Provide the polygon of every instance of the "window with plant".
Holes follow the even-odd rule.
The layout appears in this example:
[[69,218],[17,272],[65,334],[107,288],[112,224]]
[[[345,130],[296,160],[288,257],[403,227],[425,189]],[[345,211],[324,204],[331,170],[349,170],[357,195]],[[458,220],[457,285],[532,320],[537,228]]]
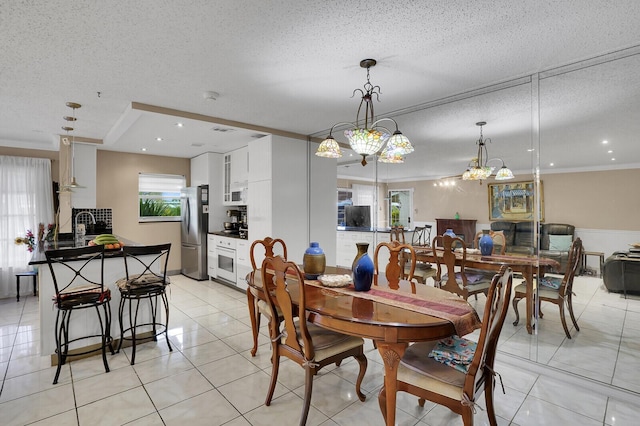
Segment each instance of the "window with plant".
[[185,176],[177,175],[151,174],[139,173],[139,222],[177,221],[181,221],[181,207],[180,194],[186,184]]

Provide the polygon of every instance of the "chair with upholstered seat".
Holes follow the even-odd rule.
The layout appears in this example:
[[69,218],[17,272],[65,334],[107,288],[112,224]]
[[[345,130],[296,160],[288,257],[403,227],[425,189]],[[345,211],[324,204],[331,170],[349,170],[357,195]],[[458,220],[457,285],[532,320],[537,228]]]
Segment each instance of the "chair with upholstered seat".
[[[468,273],[465,268],[466,256],[466,247],[463,240],[457,236],[455,238],[445,234],[445,235],[434,237],[432,247],[433,255],[436,260],[437,267],[435,279],[436,286],[450,292],[458,294],[466,300],[469,296],[481,293],[486,295],[491,283],[491,278],[483,273]],[[458,265],[458,269],[456,272],[456,254],[453,249],[456,248],[461,251],[462,258]]]
[[[569,251],[568,262],[566,266],[564,275],[562,277],[552,276],[546,276],[538,279],[538,296],[537,301],[538,305],[542,301],[553,303],[559,306],[560,318],[567,338],[572,339],[566,322],[564,305],[566,304],[567,308],[576,331],[580,330],[575,317],[572,304],[573,291],[572,290],[574,278],[579,265],[583,249],[581,238],[576,238],[572,243]],[[526,282],[515,287],[514,292],[513,307],[516,315],[516,319],[513,325],[517,325],[519,321],[518,303],[521,299],[526,298]],[[541,319],[543,313],[539,310]]]
[[[419,405],[424,407],[424,401],[428,400],[445,406],[462,417],[464,425],[472,425],[476,405],[479,398],[484,391],[488,418],[491,425],[497,425],[493,396],[495,381],[494,363],[498,339],[507,313],[512,283],[512,273],[510,268],[503,267],[500,272],[494,276],[488,291],[480,334],[477,342],[455,337],[437,342],[422,342],[413,344],[405,352],[397,369],[397,391],[403,391],[419,397]],[[386,407],[387,391],[384,386],[379,393],[379,404],[385,420],[387,416]],[[457,352],[458,347],[467,349]],[[447,355],[452,352],[459,356]],[[463,359],[467,362],[452,361]],[[455,342],[457,346],[449,346]]]
[[[132,350],[130,364],[135,366],[136,349],[138,341],[149,339],[156,341],[158,336],[163,334],[170,351],[173,351],[168,337],[169,307],[166,290],[170,282],[167,276],[168,261],[171,243],[164,244],[141,246],[123,246],[123,250],[126,277],[117,280],[116,285],[120,292],[119,316],[120,330],[120,340],[118,346],[118,353],[122,347],[124,341],[130,341]],[[149,302],[148,309],[140,305],[145,299]],[[128,327],[125,328],[125,318],[128,318]],[[157,312],[161,305],[164,312]],[[124,311],[128,306],[128,313]]]
[[[305,425],[309,410],[313,384],[313,378],[322,367],[334,363],[338,363],[347,357],[354,357],[359,364],[359,372],[356,382],[356,393],[362,402],[366,397],[360,390],[367,366],[367,359],[364,354],[363,339],[331,331],[308,323],[304,314],[296,315],[296,312],[304,313],[306,308],[304,277],[295,263],[287,261],[279,256],[273,258],[267,257],[262,264],[262,276],[263,290],[272,312],[279,308],[282,313],[282,318],[272,314],[269,323],[272,337],[272,374],[269,390],[264,404],[270,406],[276,386],[281,356],[285,356],[298,364],[305,369],[305,388],[300,425]],[[294,305],[288,286],[296,280],[298,304]]]
[[414,248],[407,244],[403,244],[397,241],[388,242],[382,242],[377,245],[374,254],[374,269],[373,284],[377,286],[379,281],[380,272],[379,268],[381,263],[379,259],[382,253],[389,252],[388,262],[385,268],[384,277],[390,289],[398,289],[400,280],[405,279],[411,282],[412,292],[416,293],[415,284],[413,280],[416,266],[416,256]]
[[[255,357],[258,347],[258,336],[261,320],[261,313],[270,318],[271,316],[271,311],[262,293],[249,285],[246,291],[247,295],[252,329],[253,347],[250,354]],[[280,253],[286,260],[287,256],[287,250],[286,245],[282,239],[274,239],[270,237],[266,237],[262,240],[255,240],[250,247],[250,257],[252,268],[251,274],[255,274],[258,267],[262,262],[265,257],[272,257]],[[261,245],[264,249],[264,253],[258,254],[254,251]]]
[[[57,368],[54,379],[53,384],[57,384],[62,365],[66,363],[67,357],[85,355],[100,350],[106,373],[110,371],[106,355],[106,347],[114,354],[111,333],[111,310],[110,306],[111,294],[110,290],[104,286],[104,254],[103,245],[51,250],[46,250],[45,254],[54,285],[55,291],[54,303],[57,310],[55,329]],[[100,329],[89,335],[70,338],[70,332],[72,311],[94,308],[96,312]],[[75,342],[85,339],[96,339],[100,337],[100,343],[97,348],[93,343],[83,349],[75,348],[70,348]]]

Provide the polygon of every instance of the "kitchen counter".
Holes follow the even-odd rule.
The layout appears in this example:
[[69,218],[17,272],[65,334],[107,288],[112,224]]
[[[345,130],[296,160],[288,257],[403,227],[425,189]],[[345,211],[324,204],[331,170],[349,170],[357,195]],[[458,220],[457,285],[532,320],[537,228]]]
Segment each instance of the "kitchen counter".
[[241,239],[245,239],[247,238],[243,238],[238,234],[226,233],[223,231],[215,231],[213,232],[209,232],[210,235],[214,235],[226,237],[230,238]]
[[[76,247],[74,241],[68,240],[45,246],[43,250],[35,250],[29,265],[38,265],[40,324],[40,351],[43,356],[52,355],[52,366],[57,362],[55,354],[55,336],[54,327],[56,320],[57,309],[52,309],[52,300],[56,294],[51,273],[46,261],[45,251],[48,247],[60,249]],[[111,288],[111,334],[115,340],[119,338],[119,327],[118,308],[120,301],[120,294],[115,284],[117,280],[126,276],[122,250],[105,250],[103,277],[105,288]],[[74,312],[70,333],[70,340],[75,337],[99,334],[100,325],[93,309],[84,309]],[[150,322],[152,315],[147,303],[140,305],[139,322]],[[130,273],[142,273],[142,265],[129,264]],[[89,269],[93,268],[100,269],[100,261],[91,261],[85,268]],[[100,343],[100,337],[85,340],[87,345]],[[118,239],[128,245],[141,245],[141,244],[119,237]],[[123,311],[125,324],[128,322],[128,313]]]
[[[355,227],[337,226],[337,231],[341,231],[362,232],[369,232],[388,233],[390,232],[390,228],[377,228],[359,227]],[[404,231],[407,232],[413,232],[413,229],[405,228]]]
[[[66,240],[62,241],[58,241],[45,244],[44,248],[39,246],[33,253],[29,265],[39,265],[47,263],[45,252],[50,249],[60,249],[80,247],[84,246],[87,244],[78,245],[72,240]],[[105,258],[122,257],[123,255],[121,250],[105,250]],[[136,246],[140,244],[116,235],[116,237],[126,245],[131,245]],[[90,237],[85,241],[88,241],[92,238]]]

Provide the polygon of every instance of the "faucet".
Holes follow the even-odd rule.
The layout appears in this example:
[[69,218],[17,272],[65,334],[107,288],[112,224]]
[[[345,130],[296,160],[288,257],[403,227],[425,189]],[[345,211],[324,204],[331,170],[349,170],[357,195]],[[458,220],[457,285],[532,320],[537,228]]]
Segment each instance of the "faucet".
[[81,211],[75,216],[75,220],[74,233],[76,234],[76,238],[78,233],[77,227],[78,229],[78,219],[81,215],[86,214],[88,214],[91,218],[93,225],[94,223],[95,226],[96,222],[94,215],[91,212],[87,211]]

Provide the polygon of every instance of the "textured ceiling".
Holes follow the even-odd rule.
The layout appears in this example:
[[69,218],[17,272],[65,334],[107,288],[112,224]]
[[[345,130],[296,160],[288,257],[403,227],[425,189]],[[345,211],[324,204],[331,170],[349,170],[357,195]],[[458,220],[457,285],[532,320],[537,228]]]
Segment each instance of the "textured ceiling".
[[[166,0],[89,2],[52,0],[44,2],[7,0],[0,7],[0,146],[56,150],[64,116],[70,113],[65,101],[81,102],[75,135],[106,141],[100,149],[137,152],[144,145],[151,154],[190,157],[206,152],[223,152],[242,144],[257,133],[239,128],[225,133],[211,131],[217,124],[211,121],[193,122],[176,132],[177,117],[132,109],[134,102],[301,134],[322,136],[335,122],[355,120],[358,100],[349,96],[365,82],[365,72],[357,65],[361,59],[371,57],[380,61],[371,71],[371,82],[382,87],[376,113],[381,116],[408,109],[409,114],[394,115],[417,148],[402,168],[403,177],[443,176],[460,173],[475,152],[474,142],[479,136],[475,121],[488,121],[483,133],[493,141],[488,147],[490,156],[499,154],[514,170],[529,170],[536,157],[525,152],[531,145],[532,90],[537,86],[517,79],[542,71],[539,88],[541,164],[544,169],[552,160],[560,170],[612,167],[596,143],[607,137],[615,148],[617,167],[640,165],[640,150],[636,148],[640,107],[640,54],[640,2],[633,0],[612,2],[592,1],[514,2],[510,0],[429,2],[409,1],[237,1],[184,1]],[[559,74],[555,68],[581,62],[578,70]],[[211,89],[221,94],[216,101],[205,100],[202,93]],[[510,81],[518,83],[496,92],[494,84]],[[384,168],[389,179],[397,178],[396,169]],[[341,173],[356,173],[357,166],[343,167]],[[475,95],[442,99],[470,92]],[[590,60],[604,54],[604,61]],[[151,143],[161,136],[165,143]]]

